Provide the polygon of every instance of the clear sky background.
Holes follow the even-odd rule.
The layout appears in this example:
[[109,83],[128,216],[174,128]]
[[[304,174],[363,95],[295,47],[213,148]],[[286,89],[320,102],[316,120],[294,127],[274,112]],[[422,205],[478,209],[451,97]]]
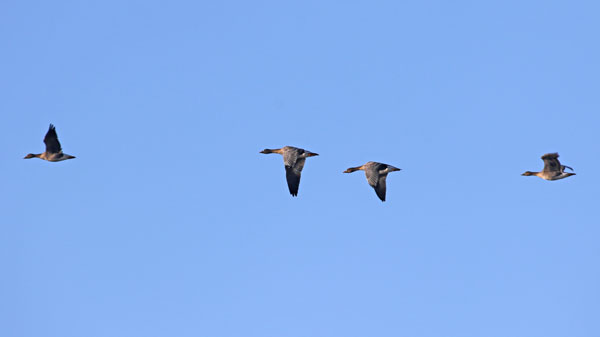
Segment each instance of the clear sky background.
[[[155,336],[260,337],[408,336],[413,337],[584,337],[600,335],[599,152],[600,4],[596,1],[112,1],[10,1],[0,4],[0,110],[1,132],[0,257],[0,335],[10,337],[151,337]],[[259,154],[260,149],[298,146],[321,155],[307,160],[297,199],[289,196],[281,156]],[[342,170],[373,160],[403,168],[388,177],[387,202],[381,203],[361,172],[345,175]],[[57,163],[22,159],[27,153],[44,151],[42,140],[50,122],[55,124],[64,150],[78,159]],[[519,174],[542,169],[541,154],[559,151],[562,163],[574,167],[577,176],[552,182]]]

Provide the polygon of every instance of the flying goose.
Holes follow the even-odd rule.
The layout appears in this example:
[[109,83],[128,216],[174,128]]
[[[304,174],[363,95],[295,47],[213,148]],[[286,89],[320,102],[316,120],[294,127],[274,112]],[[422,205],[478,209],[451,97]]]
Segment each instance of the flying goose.
[[377,195],[383,203],[385,201],[386,193],[386,182],[387,174],[394,171],[398,171],[402,170],[393,166],[381,163],[375,162],[370,161],[363,165],[358,167],[353,167],[349,168],[342,173],[351,173],[356,171],[361,170],[365,171],[366,177],[369,185],[373,187]]
[[535,172],[527,171],[522,174],[524,176],[537,176],[543,179],[548,180],[557,180],[565,178],[576,174],[574,173],[564,172],[566,167],[572,171],[574,170],[571,167],[563,165],[559,162],[558,157],[559,157],[558,153],[549,153],[542,156],[541,158],[544,162],[544,169],[540,172]]
[[62,153],[60,142],[58,140],[57,134],[54,125],[50,124],[49,128],[44,138],[44,142],[46,146],[46,151],[40,154],[27,154],[23,159],[38,158],[53,162],[76,158],[77,157]]
[[286,146],[279,149],[265,149],[259,153],[265,154],[276,153],[283,155],[283,159],[286,172],[286,177],[289,191],[292,196],[297,196],[298,192],[301,175],[301,172],[304,166],[306,157],[318,156],[318,154],[303,149],[290,146]]

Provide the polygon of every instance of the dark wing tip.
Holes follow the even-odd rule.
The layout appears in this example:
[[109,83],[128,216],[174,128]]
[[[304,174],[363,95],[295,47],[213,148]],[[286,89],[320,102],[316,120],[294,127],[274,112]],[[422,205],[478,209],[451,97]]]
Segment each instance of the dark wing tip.
[[560,156],[559,155],[558,153],[546,153],[548,154],[544,154],[541,158],[542,160],[551,159],[556,159]]
[[46,134],[46,137],[57,137],[55,125],[51,124],[50,123],[49,128]]
[[383,188],[378,184],[374,189],[377,195],[382,202],[385,202],[386,196],[386,192],[385,188]]
[[300,181],[300,176],[301,178],[300,172],[296,172],[293,168],[289,166],[285,166],[286,172],[286,178],[288,186],[289,191],[292,196],[296,197],[298,194],[299,185]]
[[54,125],[52,123],[51,125],[50,123],[49,128],[47,132],[47,134],[52,134],[52,133],[56,134],[56,129]]
[[46,151],[50,153],[58,153],[62,151],[61,146],[59,141],[58,140],[57,134],[55,128],[53,124],[50,124],[49,128],[43,140],[46,146]]

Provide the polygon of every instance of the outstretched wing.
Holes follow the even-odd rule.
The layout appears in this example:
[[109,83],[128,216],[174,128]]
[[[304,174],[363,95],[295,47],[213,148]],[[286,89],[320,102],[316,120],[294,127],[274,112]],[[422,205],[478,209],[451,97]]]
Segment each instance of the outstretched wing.
[[296,161],[295,165],[293,167],[298,173],[299,174],[303,169],[306,159],[307,158],[298,158]]
[[369,185],[375,188],[377,185],[379,181],[380,174],[379,173],[379,165],[369,165],[368,166],[364,168],[365,174]]
[[561,165],[558,159],[559,156],[558,153],[550,153],[542,156],[541,158],[544,162],[544,166],[543,171],[546,172],[556,172],[558,173],[562,171]]
[[283,158],[285,166],[294,167],[295,167],[297,160],[299,159],[300,149],[295,148],[293,147],[287,146],[283,148]]
[[573,168],[570,167],[565,165],[563,165],[562,164],[561,169],[563,172],[565,168],[567,168],[572,171],[574,171]]
[[301,175],[301,172],[292,167],[286,165],[285,167],[286,173],[286,178],[288,186],[289,191],[292,196],[297,196],[298,192]]
[[377,184],[374,188],[377,195],[380,199],[381,201],[385,201],[386,195],[386,181],[387,173],[386,175],[382,175],[380,176]]
[[286,172],[286,178],[288,185],[289,191],[292,196],[297,196],[298,192],[301,175],[305,162],[306,157],[301,156],[306,152],[302,149],[289,146],[284,147],[283,156]]
[[47,133],[44,138],[44,142],[46,146],[46,152],[51,153],[59,153],[62,151],[61,146],[58,140],[57,134],[55,128],[52,124],[50,124],[49,129]]
[[286,178],[291,195],[297,196],[298,192],[301,175],[301,172],[304,166],[305,162],[305,158],[297,158],[296,162],[295,162],[294,166],[290,166],[286,165],[285,167],[286,171]]

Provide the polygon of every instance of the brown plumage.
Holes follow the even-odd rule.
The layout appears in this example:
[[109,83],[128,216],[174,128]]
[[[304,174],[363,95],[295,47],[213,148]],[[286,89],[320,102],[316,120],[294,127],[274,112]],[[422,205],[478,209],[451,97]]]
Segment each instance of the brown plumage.
[[282,155],[286,172],[286,178],[289,191],[292,196],[297,196],[298,192],[301,175],[305,162],[306,158],[319,155],[303,149],[290,146],[286,146],[279,149],[266,149],[260,152],[264,154],[277,153]]
[[49,128],[44,138],[44,142],[46,146],[46,151],[40,154],[35,154],[31,153],[25,156],[24,159],[37,158],[53,162],[76,158],[77,157],[62,153],[61,145],[58,139],[55,127],[51,123]]
[[542,156],[541,158],[544,162],[544,169],[540,172],[535,172],[527,171],[522,174],[524,176],[537,176],[543,179],[548,180],[557,180],[565,178],[576,174],[574,173],[564,172],[566,168],[573,170],[571,167],[563,165],[559,162],[558,157],[559,157],[558,153],[549,153]]
[[375,162],[370,161],[363,165],[358,167],[353,167],[349,168],[342,173],[351,173],[360,170],[364,170],[369,185],[373,187],[377,195],[382,202],[384,202],[386,198],[386,179],[388,173],[402,170],[393,166],[381,163]]

